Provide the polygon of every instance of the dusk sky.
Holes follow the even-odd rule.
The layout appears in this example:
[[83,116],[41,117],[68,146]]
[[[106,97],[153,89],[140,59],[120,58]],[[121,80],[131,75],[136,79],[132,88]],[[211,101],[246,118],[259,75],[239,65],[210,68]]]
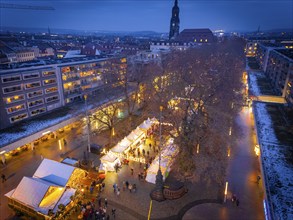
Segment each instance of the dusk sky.
[[[174,4],[174,0],[94,0],[90,1],[86,0],[42,0],[28,1],[22,0],[14,1],[0,0],[0,3],[8,3],[43,6],[51,6],[56,9],[52,11],[25,10],[17,9],[1,9],[0,26],[47,28],[49,26],[52,30],[55,28],[61,28],[81,30],[97,30],[120,31],[142,31],[147,30],[161,32],[168,32],[169,28],[172,8]],[[258,0],[254,1],[250,0],[243,1],[237,0],[208,0],[204,1],[192,0],[178,0],[180,11],[180,31],[186,28],[209,28],[212,30],[223,29],[225,30],[256,31],[259,25],[262,30],[281,28],[288,28],[293,29],[293,0]]]

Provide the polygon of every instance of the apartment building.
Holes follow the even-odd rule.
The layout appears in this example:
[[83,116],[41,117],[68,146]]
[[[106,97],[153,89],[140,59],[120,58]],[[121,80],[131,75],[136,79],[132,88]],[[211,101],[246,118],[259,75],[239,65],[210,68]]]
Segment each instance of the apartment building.
[[245,53],[247,57],[254,57],[256,53],[257,47],[257,42],[251,41],[249,42],[247,42],[245,49]]
[[268,42],[257,43],[257,48],[254,54],[257,61],[264,72],[265,72],[267,67],[268,62],[268,58],[271,50],[285,48],[285,46],[281,44],[272,43]]
[[18,68],[7,70],[0,70],[0,129],[14,125],[18,122],[40,115],[66,105],[75,101],[83,99],[85,94],[90,95],[94,94],[106,84],[115,86],[123,81],[126,71],[127,65],[126,58],[81,58],[77,59],[64,60],[60,63],[51,60],[48,64],[41,66],[33,66],[22,68]]
[[81,100],[85,94],[89,94],[93,95],[99,91],[104,85],[110,84],[114,86],[123,80],[125,76],[127,67],[126,60],[125,58],[108,58],[104,59],[100,59],[95,61],[85,62],[80,62],[70,63],[59,66],[61,72],[64,95],[64,103],[67,104],[75,101],[76,100]]
[[60,91],[57,78],[56,71],[53,67],[43,67],[41,68],[32,68],[19,70],[15,70],[3,73],[2,71],[0,74],[0,89],[1,87],[0,95],[1,99],[0,104],[0,128],[4,128],[15,123],[31,117],[33,117],[59,107],[61,106],[60,97]]
[[273,87],[277,93],[279,95],[280,95],[286,99],[289,105],[293,106],[293,49],[276,49],[271,51],[268,58],[268,62],[266,72],[265,71],[266,74],[270,80]]

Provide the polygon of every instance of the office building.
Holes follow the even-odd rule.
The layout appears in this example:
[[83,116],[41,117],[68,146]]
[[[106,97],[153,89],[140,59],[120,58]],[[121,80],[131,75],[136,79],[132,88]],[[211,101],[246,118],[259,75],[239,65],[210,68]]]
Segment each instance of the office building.
[[0,70],[0,129],[11,126],[18,122],[40,115],[71,103],[77,100],[82,100],[86,94],[91,95],[96,93],[100,89],[107,85],[116,86],[124,80],[127,66],[126,58],[77,58],[68,60],[64,60],[60,63],[51,60],[48,64],[35,66],[23,67],[6,70]]

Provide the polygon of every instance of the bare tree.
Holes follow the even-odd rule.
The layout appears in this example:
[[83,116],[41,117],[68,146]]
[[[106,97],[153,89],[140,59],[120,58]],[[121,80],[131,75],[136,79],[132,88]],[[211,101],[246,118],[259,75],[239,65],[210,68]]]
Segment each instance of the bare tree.
[[161,67],[161,74],[156,77],[149,92],[152,96],[148,104],[149,108],[158,110],[159,105],[164,106],[163,116],[166,121],[172,122],[179,136],[174,140],[180,148],[173,167],[177,173],[179,178],[186,179],[186,177],[196,180],[204,181],[208,183],[215,182],[222,185],[228,157],[227,156],[228,148],[231,143],[232,139],[230,132],[234,120],[239,111],[239,107],[242,102],[241,90],[242,86],[241,81],[242,72],[244,67],[243,47],[244,45],[242,41],[238,39],[234,39],[221,44],[206,46],[199,48],[191,49],[184,51],[170,53],[164,60]]

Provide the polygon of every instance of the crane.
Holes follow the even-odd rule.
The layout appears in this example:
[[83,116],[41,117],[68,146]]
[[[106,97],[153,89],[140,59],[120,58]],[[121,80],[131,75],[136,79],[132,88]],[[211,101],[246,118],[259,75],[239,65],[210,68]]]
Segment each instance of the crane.
[[4,8],[17,9],[21,9],[36,10],[55,10],[55,8],[48,6],[32,6],[26,5],[16,4],[0,3],[0,8]]

